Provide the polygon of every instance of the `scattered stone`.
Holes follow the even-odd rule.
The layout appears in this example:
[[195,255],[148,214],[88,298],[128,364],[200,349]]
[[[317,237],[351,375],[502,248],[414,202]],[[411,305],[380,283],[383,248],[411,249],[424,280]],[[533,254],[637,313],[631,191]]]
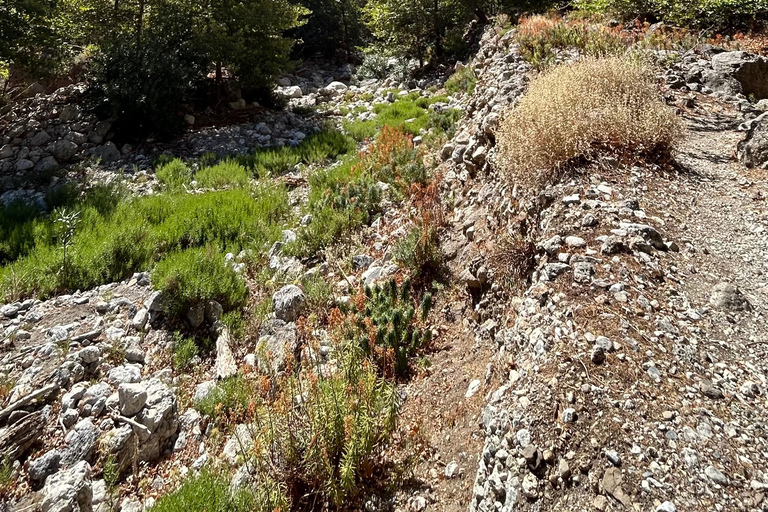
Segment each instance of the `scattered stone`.
[[275,312],[275,317],[286,322],[294,322],[303,313],[306,303],[306,298],[303,291],[298,287],[294,285],[286,285],[273,295],[273,305]]
[[479,379],[475,379],[471,381],[465,394],[465,398],[469,398],[475,395],[480,388],[481,384],[481,382]]
[[147,393],[144,385],[139,383],[127,383],[118,385],[119,405],[120,413],[124,416],[129,417],[133,416],[139,412],[144,406],[147,400]]
[[710,303],[717,308],[730,311],[738,311],[748,309],[749,305],[746,299],[737,286],[726,282],[721,282],[714,286],[710,299]]

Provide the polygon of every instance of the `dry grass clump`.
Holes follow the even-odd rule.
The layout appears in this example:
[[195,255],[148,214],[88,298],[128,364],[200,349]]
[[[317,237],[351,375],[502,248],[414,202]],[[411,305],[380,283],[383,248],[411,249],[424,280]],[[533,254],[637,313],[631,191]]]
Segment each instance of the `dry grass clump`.
[[667,155],[681,132],[681,124],[672,111],[659,98],[651,71],[640,62],[624,57],[588,58],[574,64],[558,66],[543,74],[531,83],[527,93],[518,106],[509,111],[502,123],[497,134],[499,156],[498,161],[511,183],[531,188],[541,188],[551,183],[579,161],[608,153],[623,159]]

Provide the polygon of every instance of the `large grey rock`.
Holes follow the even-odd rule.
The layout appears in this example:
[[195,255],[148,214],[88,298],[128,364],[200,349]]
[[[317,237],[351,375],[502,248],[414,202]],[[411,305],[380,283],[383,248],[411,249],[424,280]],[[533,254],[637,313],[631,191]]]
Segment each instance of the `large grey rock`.
[[69,468],[83,461],[90,461],[95,452],[96,441],[99,435],[99,433],[92,421],[86,418],[78,422],[67,434],[65,438],[66,443],[66,447],[62,450],[59,465],[63,468]]
[[140,383],[127,383],[118,385],[119,409],[121,414],[128,417],[133,416],[139,412],[144,406],[147,400],[147,394],[146,387]]
[[61,471],[49,477],[46,481],[41,493],[42,497],[41,508],[42,512],[92,512],[91,466],[83,460],[68,470]]
[[283,95],[289,98],[301,98],[303,95],[301,88],[298,86],[289,86],[282,90]]
[[19,172],[28,170],[33,168],[34,167],[34,163],[30,160],[26,159],[18,159],[14,167],[15,171]]
[[78,148],[77,144],[70,140],[59,140],[52,145],[51,152],[58,162],[65,162],[71,160],[75,155]]
[[34,135],[29,141],[32,146],[40,146],[48,143],[52,139],[49,133],[43,130]]
[[245,459],[253,447],[254,441],[251,432],[251,427],[244,424],[239,424],[236,428],[233,434],[228,440],[223,449],[222,456],[230,465],[237,465]]
[[714,286],[710,298],[710,303],[717,308],[725,310],[736,311],[747,309],[749,307],[749,303],[737,286],[733,284],[725,282],[721,282]]
[[742,51],[733,51],[720,53],[713,56],[711,60],[713,70],[722,76],[731,77],[739,83],[741,91],[745,96],[753,95],[757,100],[768,98],[768,58]]
[[298,287],[294,285],[286,285],[273,295],[273,305],[275,313],[275,317],[286,322],[293,322],[303,313],[306,303],[306,298],[304,292]]
[[28,474],[31,481],[38,484],[44,482],[47,477],[57,472],[59,468],[59,464],[61,457],[59,450],[51,450],[29,463]]
[[34,169],[39,172],[48,172],[57,170],[59,168],[59,164],[56,159],[52,156],[47,156],[39,160]]
[[332,96],[336,96],[342,94],[348,90],[348,86],[341,82],[335,81],[328,85],[322,90],[322,94]]
[[135,366],[129,365],[114,367],[108,372],[108,376],[107,378],[110,383],[117,386],[124,383],[135,383],[141,381],[141,374],[140,369]]
[[737,154],[740,161],[745,165],[751,167],[760,167],[768,163],[768,114],[764,114],[752,122],[745,138],[738,145],[738,149]]
[[117,148],[114,143],[108,142],[103,145],[93,148],[91,152],[93,156],[99,158],[102,163],[114,162],[120,159],[121,155],[120,151]]
[[285,324],[279,321],[275,321],[268,325],[257,342],[256,351],[258,369],[263,373],[272,374],[285,370],[286,358],[294,354],[298,348],[298,339],[295,324]]
[[10,144],[6,144],[1,147],[0,148],[0,159],[11,158],[13,155],[13,146]]
[[146,393],[147,397],[144,407],[132,419],[145,428],[136,428],[130,425],[123,425],[107,433],[102,444],[107,453],[114,455],[119,465],[124,468],[128,467],[135,461],[154,461],[169,447],[169,442],[178,431],[179,423],[176,397],[170,388],[158,379],[154,378],[147,381]]

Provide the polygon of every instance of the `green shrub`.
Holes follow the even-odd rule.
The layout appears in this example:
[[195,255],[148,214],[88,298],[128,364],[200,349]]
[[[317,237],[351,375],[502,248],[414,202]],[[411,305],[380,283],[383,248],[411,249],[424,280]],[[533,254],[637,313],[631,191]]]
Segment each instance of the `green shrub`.
[[177,371],[185,370],[191,363],[198,354],[198,346],[194,339],[182,336],[178,331],[174,335],[174,343],[173,358],[174,366]]
[[247,380],[243,376],[240,375],[220,381],[215,387],[204,399],[195,402],[194,406],[201,414],[213,417],[220,415],[238,418],[243,416],[249,409],[249,405],[258,396],[253,381]]
[[[264,510],[276,510],[280,508],[280,503],[276,502],[271,503],[267,500],[263,501],[249,490],[241,489],[234,492],[230,491],[229,480],[225,475],[214,473],[207,469],[203,469],[198,476],[189,476],[181,486],[173,492],[160,498],[152,508],[151,512],[248,512]],[[271,504],[274,508],[268,508]]]
[[619,29],[612,29],[600,24],[594,24],[584,20],[567,20],[553,15],[543,16],[539,15],[523,18],[515,35],[516,40],[520,46],[520,52],[522,57],[537,69],[541,70],[554,64],[558,50],[571,49],[581,50],[586,56],[599,57],[618,55],[626,52],[631,41],[625,41]]
[[381,53],[369,51],[364,54],[362,64],[357,69],[356,74],[359,79],[383,79],[387,76],[389,69],[387,57]]
[[363,170],[359,164],[355,165],[351,160],[340,165],[320,170],[311,175],[309,179],[310,189],[308,207],[313,217],[312,223],[298,231],[296,242],[285,248],[287,253],[305,257],[314,254],[322,248],[340,240],[343,235],[369,222],[374,214],[380,212],[381,190],[371,175]]
[[245,187],[249,182],[250,176],[247,170],[242,166],[232,160],[226,160],[212,166],[203,168],[195,174],[195,179],[200,187],[218,189],[224,188],[234,188]]
[[152,280],[156,289],[161,290],[170,302],[169,306],[174,313],[183,316],[193,305],[212,300],[219,302],[226,311],[243,306],[247,298],[247,289],[243,278],[234,271],[231,265],[225,262],[224,254],[210,247],[187,250],[169,255],[159,262],[152,273]]
[[450,94],[454,94],[460,91],[470,95],[473,93],[477,80],[477,78],[472,67],[470,66],[466,66],[457,71],[446,81],[445,86],[446,91]]
[[[241,189],[203,194],[160,194],[124,200],[110,213],[102,214],[93,206],[83,205],[78,228],[67,251],[67,269],[63,272],[63,252],[54,239],[43,237],[37,238],[34,247],[23,257],[0,269],[0,293],[7,298],[37,294],[43,297],[61,291],[91,288],[98,285],[127,278],[134,272],[148,269],[167,254],[190,248],[212,245],[234,251],[249,245],[260,250],[280,238],[284,220],[290,209],[285,188],[268,184],[257,187],[253,194]],[[53,219],[47,219],[46,229],[53,230]]]
[[362,121],[354,121],[344,120],[342,123],[342,127],[345,133],[357,141],[361,141],[372,138],[377,134],[376,121],[372,120]]
[[208,151],[203,154],[197,159],[197,163],[200,169],[203,169],[215,165],[219,160],[218,156],[215,152]]
[[156,168],[155,175],[158,181],[167,189],[173,191],[177,191],[181,190],[191,182],[192,176],[192,171],[181,159],[176,158],[166,162],[162,163]]
[[685,26],[715,30],[741,28],[748,28],[756,21],[768,19],[768,3],[764,0],[699,0],[679,1],[657,0],[577,0],[574,7],[592,13],[616,15],[627,22],[637,18],[644,19],[658,19],[674,25]]
[[[270,406],[257,408],[249,431],[255,441],[252,460],[248,462],[256,476],[258,487],[278,481],[291,510],[309,508],[316,499],[337,506],[353,504],[365,483],[377,479],[375,468],[381,465],[381,452],[391,440],[396,424],[399,402],[395,386],[377,376],[374,366],[366,362],[361,351],[350,342],[337,350],[338,371],[315,373],[311,367],[304,370],[302,376],[290,376],[281,382],[279,399]],[[317,495],[307,501],[306,489],[312,489]]]
[[91,62],[91,82],[89,91],[100,117],[115,119],[114,128],[118,137],[123,139],[146,138],[149,134],[167,138],[181,132],[185,125],[181,114],[183,105],[195,85],[203,79],[200,58],[194,43],[191,24],[185,20],[175,26],[183,29],[164,32],[162,25],[144,30],[140,39],[131,34],[120,34],[110,40]]
[[318,273],[302,279],[302,287],[307,299],[307,304],[310,311],[317,312],[324,315],[333,303],[333,288],[331,284]]
[[310,190],[307,206],[314,219],[309,226],[300,229],[297,234],[297,242],[286,248],[287,253],[305,257],[312,255],[322,248],[341,239],[344,234],[370,222],[381,209],[382,191],[377,182],[382,181],[390,186],[390,197],[395,200],[404,198],[413,183],[422,184],[428,180],[429,172],[418,149],[414,147],[412,140],[401,127],[385,126],[373,144],[369,145],[367,153],[353,160],[348,160],[339,165],[317,171],[309,177]]
[[[56,222],[37,206],[18,199],[0,207],[0,264],[11,262],[26,255],[38,244],[50,243],[57,236]],[[118,183],[107,185],[97,184],[81,194],[75,184],[71,182],[55,188],[47,193],[45,201],[49,210],[70,210],[92,208],[100,214],[110,214],[126,193]]]
[[393,258],[398,262],[414,271],[416,275],[423,276],[430,275],[437,272],[441,269],[443,262],[442,254],[440,250],[436,228],[429,226],[416,226],[409,232],[407,236],[401,239],[396,243],[393,254]]
[[280,175],[300,163],[308,164],[317,163],[333,159],[353,151],[356,147],[355,141],[335,130],[323,130],[307,136],[297,147],[289,147],[285,146],[257,149],[252,154],[238,158],[239,163],[252,170],[257,176],[262,177]]
[[[431,340],[431,331],[427,328],[421,329],[417,324],[416,312],[411,297],[411,285],[408,279],[399,287],[393,278],[383,287],[377,285],[372,288],[366,287],[365,293],[367,300],[364,311],[357,314],[358,342],[365,352],[388,374],[391,370],[396,377],[408,375],[410,359]],[[431,307],[431,295],[426,295],[421,306],[421,321],[425,321]],[[367,326],[370,321],[375,328],[375,341],[371,342]]]

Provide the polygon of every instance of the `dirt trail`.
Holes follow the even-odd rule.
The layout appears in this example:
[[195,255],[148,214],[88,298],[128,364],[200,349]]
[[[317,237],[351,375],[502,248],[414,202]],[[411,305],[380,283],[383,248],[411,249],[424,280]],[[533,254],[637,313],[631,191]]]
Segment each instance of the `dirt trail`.
[[[754,313],[764,315],[768,304],[768,172],[746,169],[735,157],[737,145],[744,135],[735,129],[734,118],[723,114],[709,114],[704,116],[687,116],[687,135],[675,158],[692,173],[679,179],[679,192],[669,197],[676,222],[670,223],[670,230],[677,229],[682,240],[688,239],[696,251],[686,251],[690,265],[685,291],[694,301],[704,303],[716,282],[727,281],[736,284],[748,298]],[[760,321],[752,337],[768,341],[766,326]]]

